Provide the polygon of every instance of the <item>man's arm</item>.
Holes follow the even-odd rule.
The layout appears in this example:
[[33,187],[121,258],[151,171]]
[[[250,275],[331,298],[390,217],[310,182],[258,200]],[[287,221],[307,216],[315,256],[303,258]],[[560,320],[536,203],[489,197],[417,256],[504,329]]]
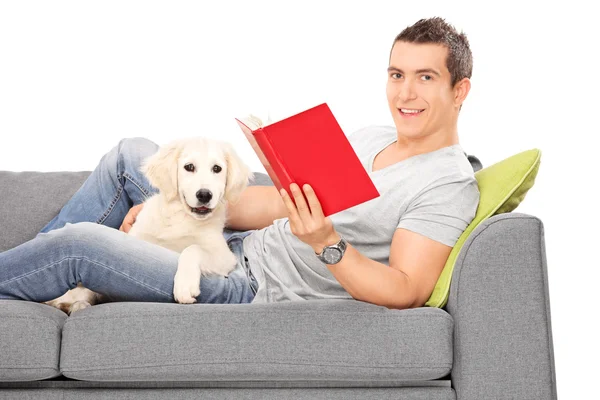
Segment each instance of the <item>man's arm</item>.
[[[242,193],[238,201],[234,204],[228,202],[226,226],[231,229],[243,231],[244,230],[261,229],[272,224],[275,219],[283,218],[287,216],[287,210],[275,186],[248,186]],[[143,202],[131,208],[125,218],[120,228],[121,231],[128,233],[136,218],[143,206]]]
[[[374,261],[363,255],[349,243],[344,255],[339,263],[327,266],[341,286],[355,299],[392,308],[400,309],[423,306],[430,296],[451,251],[451,247],[407,229],[397,228],[392,239],[389,262],[390,266]],[[290,188],[291,196],[286,191],[282,191],[283,203],[288,212],[291,232],[301,240],[311,246],[316,253],[321,253],[324,246],[338,242],[340,238],[333,225],[330,218],[325,218],[319,201],[310,185],[305,185],[303,189],[305,198],[297,184],[292,184]]]
[[287,210],[275,186],[248,186],[242,193],[239,199],[234,203],[228,203],[226,228],[242,231],[256,229],[261,229],[272,224],[275,219],[287,217]]
[[436,185],[422,192],[411,204],[408,210],[401,218],[393,236],[390,250],[389,267],[371,260],[351,250],[350,257],[329,268],[345,289],[357,299],[394,308],[421,307],[425,304],[431,295],[453,247],[416,232],[420,231],[433,233],[437,229],[436,236],[452,240],[447,230],[449,226],[457,230],[450,230],[455,236],[458,229],[462,234],[475,215],[479,202],[479,188],[473,176],[463,175],[457,176],[449,175],[443,179],[436,180]]
[[391,308],[403,309],[423,306],[429,298],[452,249],[453,248],[424,236],[405,229],[398,228],[393,236],[390,253],[390,266],[371,260],[363,255],[349,243],[343,258],[338,264],[328,265],[329,269],[345,290],[355,299]]

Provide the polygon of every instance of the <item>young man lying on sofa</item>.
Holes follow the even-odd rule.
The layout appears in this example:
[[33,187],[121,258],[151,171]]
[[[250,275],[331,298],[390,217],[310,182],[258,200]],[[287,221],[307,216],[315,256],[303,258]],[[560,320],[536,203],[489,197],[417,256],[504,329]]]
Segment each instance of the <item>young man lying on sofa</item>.
[[[459,111],[469,92],[472,67],[472,57],[467,38],[439,17],[420,21],[402,31],[394,40],[388,65],[387,96],[395,127],[370,126],[350,134],[348,138],[382,196],[324,219],[318,200],[308,185],[301,189],[293,184],[286,193],[279,193],[274,186],[248,186],[237,203],[229,205],[226,236],[229,246],[238,257],[238,266],[228,277],[202,276],[198,303],[239,303],[321,299],[350,298],[398,309],[423,306],[431,294],[454,244],[475,216],[479,201],[479,191],[473,170],[459,142],[457,128]],[[86,288],[120,301],[174,302],[174,280],[178,263],[178,253],[127,235],[145,198],[157,192],[139,170],[141,162],[159,149],[149,139],[123,139],[105,156],[80,189],[36,238],[0,254],[0,299],[16,299],[40,302],[57,298],[81,282]]]

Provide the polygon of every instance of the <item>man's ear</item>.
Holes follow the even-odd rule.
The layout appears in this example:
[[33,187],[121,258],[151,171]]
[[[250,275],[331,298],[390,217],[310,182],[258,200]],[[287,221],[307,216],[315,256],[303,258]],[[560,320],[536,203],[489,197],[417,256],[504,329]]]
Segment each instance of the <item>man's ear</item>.
[[465,77],[460,81],[455,84],[454,89],[454,100],[455,104],[459,106],[459,109],[462,105],[470,91],[471,86],[470,79]]
[[231,144],[224,142],[225,156],[227,164],[227,172],[225,192],[225,197],[227,201],[235,203],[243,191],[248,185],[250,180],[253,179],[253,174],[246,164],[239,157]]
[[156,153],[146,158],[142,163],[140,170],[148,179],[151,185],[158,189],[161,194],[165,195],[168,201],[178,198],[178,161],[181,151],[181,146],[179,141],[175,141],[160,147]]

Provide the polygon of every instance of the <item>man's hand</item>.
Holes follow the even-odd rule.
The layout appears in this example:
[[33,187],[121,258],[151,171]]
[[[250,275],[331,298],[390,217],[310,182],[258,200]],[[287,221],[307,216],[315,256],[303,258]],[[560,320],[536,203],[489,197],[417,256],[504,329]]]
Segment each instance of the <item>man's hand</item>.
[[334,228],[330,218],[325,218],[320,203],[311,187],[307,184],[303,185],[304,195],[297,184],[291,183],[290,188],[294,201],[283,188],[280,193],[287,208],[288,212],[288,216],[292,233],[305,243],[311,246],[316,253],[321,253],[322,249],[326,246],[337,243],[341,238]]
[[143,207],[143,203],[141,203],[131,208],[125,217],[122,224],[119,229],[121,231],[128,233],[135,221],[139,213]]

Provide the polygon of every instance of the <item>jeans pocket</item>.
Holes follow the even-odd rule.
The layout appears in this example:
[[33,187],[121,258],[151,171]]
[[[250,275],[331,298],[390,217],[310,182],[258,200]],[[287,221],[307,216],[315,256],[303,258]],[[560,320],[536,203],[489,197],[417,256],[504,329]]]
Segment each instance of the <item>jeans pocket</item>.
[[259,284],[258,283],[256,279],[252,273],[250,268],[248,259],[244,256],[244,266],[249,280],[249,284],[252,291],[255,296],[257,292]]

